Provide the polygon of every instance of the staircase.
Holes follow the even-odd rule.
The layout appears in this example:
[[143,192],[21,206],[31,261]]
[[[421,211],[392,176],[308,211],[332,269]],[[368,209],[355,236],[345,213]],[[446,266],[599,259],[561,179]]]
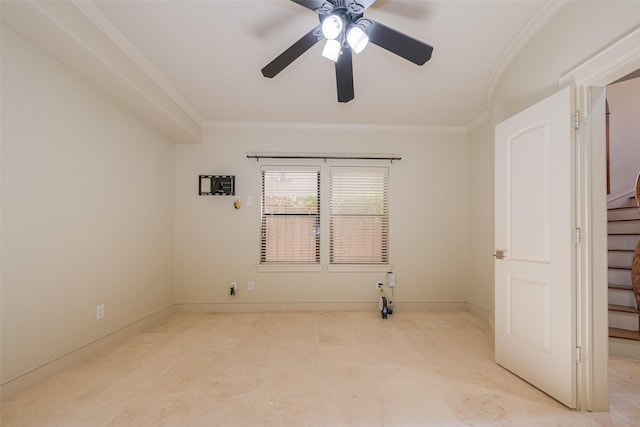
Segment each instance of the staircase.
[[637,207],[635,197],[630,197],[622,205],[608,209],[608,268],[609,336],[613,337],[640,341],[640,311],[632,288],[631,269],[634,251],[640,239],[640,213]]

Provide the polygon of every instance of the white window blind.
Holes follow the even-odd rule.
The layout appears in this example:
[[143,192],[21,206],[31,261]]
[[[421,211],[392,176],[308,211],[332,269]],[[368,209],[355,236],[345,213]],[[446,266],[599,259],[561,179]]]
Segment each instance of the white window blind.
[[388,214],[388,168],[382,167],[337,167],[330,168],[330,264],[388,264],[389,221]]
[[316,168],[312,169],[276,167],[264,167],[262,171],[262,214],[261,237],[261,263],[295,263],[314,264],[320,262],[320,203],[319,199],[320,171]]

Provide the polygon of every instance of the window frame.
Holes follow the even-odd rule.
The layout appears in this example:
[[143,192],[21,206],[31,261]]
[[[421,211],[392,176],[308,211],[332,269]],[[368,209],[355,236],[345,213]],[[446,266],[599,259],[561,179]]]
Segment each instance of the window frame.
[[[353,166],[331,165],[329,169],[329,208],[328,223],[330,232],[329,239],[329,265],[380,265],[389,266],[389,166]],[[346,240],[351,241],[358,238],[366,240],[371,239],[375,249],[373,253],[357,252],[348,247],[341,247],[340,243]],[[348,201],[341,202],[337,197],[348,198],[370,198],[375,197],[373,205],[381,202],[379,213],[374,212],[376,208],[372,208],[371,204],[352,203]],[[342,220],[349,221],[349,219],[358,219],[365,222],[363,226],[367,232],[360,234],[352,226],[340,227]],[[379,223],[379,239],[369,235],[369,232],[376,232],[378,227]],[[349,239],[345,239],[345,234],[349,234]],[[373,219],[373,223],[368,222]]]
[[[379,160],[368,159],[364,161],[355,161],[351,159],[325,159],[321,157],[317,160],[284,159],[261,159],[258,174],[261,205],[258,220],[260,224],[258,228],[259,237],[256,270],[260,272],[319,272],[323,271],[341,273],[371,273],[386,272],[392,270],[391,233],[392,224],[391,207],[392,198],[391,177],[391,168],[388,160],[383,159]],[[388,184],[387,211],[388,215],[387,228],[387,259],[385,264],[330,264],[329,200],[330,176],[330,170],[332,166],[361,167],[386,167]],[[319,198],[320,202],[320,231],[319,235],[320,255],[320,262],[312,264],[291,263],[281,262],[261,263],[262,203],[262,171],[265,167],[273,170],[280,168],[293,170],[302,168],[319,170],[320,178]]]
[[[322,221],[321,208],[321,171],[319,166],[292,166],[266,165],[261,167],[260,171],[261,193],[260,197],[261,201],[260,224],[260,246],[259,265],[263,267],[276,266],[310,266],[321,266],[321,238],[320,233]],[[266,213],[267,208],[265,204],[265,182],[266,174],[270,172],[281,174],[290,173],[316,173],[316,194],[315,192],[317,206],[316,213],[312,214],[307,213],[277,212]],[[314,224],[315,243],[313,246],[315,249],[314,261],[306,260],[302,261],[288,260],[268,260],[267,222],[269,218],[315,218]]]

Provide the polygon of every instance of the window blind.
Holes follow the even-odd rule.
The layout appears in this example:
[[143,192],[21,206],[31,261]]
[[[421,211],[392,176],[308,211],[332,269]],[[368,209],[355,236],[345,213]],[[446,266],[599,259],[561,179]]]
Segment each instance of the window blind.
[[337,166],[330,169],[330,201],[329,205],[330,239],[330,264],[388,264],[388,257],[389,224],[388,211],[388,168],[382,167],[341,167]]
[[261,263],[303,263],[307,264],[320,262],[320,202],[319,197],[320,173],[319,169],[290,169],[282,167],[264,167],[262,171],[262,205],[261,238]]

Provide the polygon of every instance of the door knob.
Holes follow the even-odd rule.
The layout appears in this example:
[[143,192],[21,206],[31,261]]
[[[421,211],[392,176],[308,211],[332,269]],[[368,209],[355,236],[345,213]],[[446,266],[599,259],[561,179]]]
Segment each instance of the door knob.
[[493,255],[495,258],[501,260],[506,258],[506,251],[500,250],[496,250],[496,251]]

